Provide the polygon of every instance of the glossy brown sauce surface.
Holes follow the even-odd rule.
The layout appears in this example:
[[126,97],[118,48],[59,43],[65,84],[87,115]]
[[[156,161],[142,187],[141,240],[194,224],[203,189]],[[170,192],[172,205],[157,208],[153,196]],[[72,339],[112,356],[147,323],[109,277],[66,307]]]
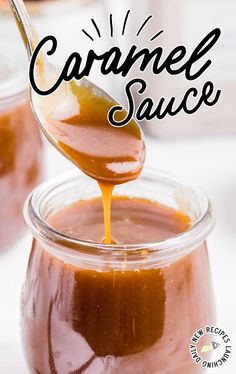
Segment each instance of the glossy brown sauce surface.
[[[123,271],[115,271],[95,272],[91,270],[75,271],[75,279],[77,286],[74,291],[73,324],[73,329],[81,334],[86,340],[97,356],[113,355],[118,356],[124,356],[144,350],[153,344],[162,335],[163,327],[163,319],[165,296],[163,275],[160,269],[140,271],[133,271],[125,270],[125,262]],[[111,219],[112,231],[116,243],[126,244],[161,241],[171,237],[187,229],[190,225],[189,219],[184,215],[150,200],[117,196],[112,199]],[[103,219],[103,210],[101,197],[89,200],[79,201],[70,206],[65,208],[47,219],[51,226],[68,235],[75,238],[97,242],[101,242],[104,230]],[[140,290],[140,295],[134,295],[134,287]]]
[[[54,138],[59,149],[85,173],[95,179],[106,183],[119,184],[137,178],[142,169],[145,157],[145,147],[141,131],[135,121],[130,121],[126,126],[118,128],[110,125],[108,121],[107,116],[109,109],[116,104],[110,97],[105,94],[102,90],[94,88],[91,84],[81,85],[77,82],[72,81],[65,89],[61,88],[61,93],[56,105],[52,105],[54,109],[46,114],[44,118],[45,127],[49,134]],[[125,115],[120,112],[118,117],[122,118]]]
[[[189,340],[193,332],[201,326],[212,321],[213,316],[207,252],[204,244],[193,252],[171,263],[164,263],[158,268],[158,261],[149,270],[146,266],[145,257],[136,269],[127,269],[125,263],[116,270],[111,267],[105,267],[97,262],[83,264],[82,260],[74,264],[62,261],[46,252],[35,242],[33,246],[22,303],[23,328],[22,332],[25,350],[32,373],[48,374],[53,373],[64,374],[81,373],[102,374],[105,368],[104,357],[111,356],[114,361],[114,366],[119,374],[129,374],[133,372],[137,374],[189,374],[202,373],[201,369],[192,360],[188,352]],[[112,201],[112,221],[113,233],[119,243],[136,243],[163,240],[171,237],[187,229],[190,224],[189,219],[184,215],[160,204],[143,199],[123,197],[114,197]],[[79,201],[53,214],[48,220],[50,225],[71,237],[97,241],[103,236],[103,211],[100,197],[85,201]]]
[[[122,196],[113,196],[111,204],[111,223],[113,236],[118,244],[126,244],[153,243],[165,240],[186,230],[190,227],[191,223],[188,217],[182,213],[153,201],[142,198],[134,198]],[[48,218],[49,224],[55,228],[71,237],[83,240],[97,242],[101,242],[103,237],[104,228],[103,217],[103,208],[102,199],[98,197],[88,200],[82,200],[72,204],[72,205],[62,209]]]
[[[103,200],[104,222],[104,242],[108,244],[112,243],[112,229],[110,223],[110,204],[112,193],[114,186],[137,178],[142,170],[145,158],[145,146],[141,129],[133,119],[125,127],[112,127],[108,121],[107,116],[110,108],[116,104],[110,97],[97,87],[88,82],[82,83],[73,81],[67,84],[63,83],[58,92],[56,92],[49,98],[40,98],[37,105],[37,110],[44,128],[59,150],[86,174],[98,181],[100,187]],[[123,111],[118,113],[117,119],[121,120],[126,113]]]

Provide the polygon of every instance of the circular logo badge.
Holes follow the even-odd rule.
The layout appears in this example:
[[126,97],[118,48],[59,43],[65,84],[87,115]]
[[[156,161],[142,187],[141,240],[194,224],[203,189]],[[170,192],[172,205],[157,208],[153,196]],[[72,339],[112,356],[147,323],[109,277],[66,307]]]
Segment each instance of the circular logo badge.
[[231,353],[231,348],[230,339],[227,333],[223,330],[217,327],[213,326],[206,326],[203,328],[201,328],[194,333],[191,339],[189,346],[189,351],[192,358],[196,364],[208,369],[219,367],[223,365],[228,359]]

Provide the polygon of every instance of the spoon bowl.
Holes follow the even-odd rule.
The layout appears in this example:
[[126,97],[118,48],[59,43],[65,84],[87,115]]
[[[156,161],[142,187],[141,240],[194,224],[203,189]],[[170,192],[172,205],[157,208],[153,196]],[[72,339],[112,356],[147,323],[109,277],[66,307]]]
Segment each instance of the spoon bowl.
[[[57,90],[46,96],[39,95],[31,87],[31,99],[32,107],[41,129],[51,144],[55,147],[86,174],[99,181],[115,185],[136,179],[142,169],[145,157],[145,147],[142,132],[137,123],[133,119],[125,127],[113,127],[109,122],[107,116],[110,109],[118,103],[100,88],[84,78],[78,81],[74,79],[68,82],[63,81]],[[9,0],[13,12],[20,32],[30,59],[39,41],[38,35],[31,23],[29,16],[22,0]],[[59,76],[61,70],[50,63],[42,51],[36,60],[34,74],[39,88],[51,87],[55,82],[55,77]],[[117,114],[117,120],[123,119],[127,112],[123,110]]]

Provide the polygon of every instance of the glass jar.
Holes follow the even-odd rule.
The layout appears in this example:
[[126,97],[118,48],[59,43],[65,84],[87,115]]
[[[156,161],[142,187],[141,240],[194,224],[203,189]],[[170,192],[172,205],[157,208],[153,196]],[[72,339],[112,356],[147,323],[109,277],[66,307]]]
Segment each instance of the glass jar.
[[0,42],[0,196],[1,200],[0,209],[0,249],[10,245],[17,239],[24,225],[22,213],[23,204],[28,194],[40,180],[41,174],[41,141],[36,121],[30,107],[27,79],[27,72],[24,67],[26,65],[24,59],[15,47]]
[[138,180],[116,187],[116,195],[123,195],[153,199],[167,206],[172,207],[185,213],[191,218],[193,225],[187,231],[159,243],[132,245],[107,245],[79,240],[59,232],[47,224],[47,217],[57,210],[78,200],[94,197],[98,192],[96,183],[87,177],[71,173],[37,187],[26,202],[24,212],[26,222],[34,237],[21,304],[22,320],[21,325],[23,346],[30,373],[56,373],[61,374],[78,373],[95,374],[108,373],[129,374],[197,374],[205,371],[193,361],[188,350],[192,335],[200,328],[214,323],[214,304],[206,241],[213,224],[210,205],[205,195],[196,189],[180,182],[171,176],[151,170],[144,172]]

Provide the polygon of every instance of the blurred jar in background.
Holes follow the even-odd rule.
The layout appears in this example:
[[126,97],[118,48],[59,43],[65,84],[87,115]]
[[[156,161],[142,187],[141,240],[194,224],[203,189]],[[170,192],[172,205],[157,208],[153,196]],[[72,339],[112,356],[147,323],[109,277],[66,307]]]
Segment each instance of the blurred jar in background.
[[0,203],[0,250],[14,243],[20,234],[24,226],[22,215],[22,208],[25,198],[41,179],[41,158],[42,154],[41,143],[41,139],[38,131],[38,127],[30,106],[26,70],[26,63],[16,47],[10,46],[7,44],[0,43]]

